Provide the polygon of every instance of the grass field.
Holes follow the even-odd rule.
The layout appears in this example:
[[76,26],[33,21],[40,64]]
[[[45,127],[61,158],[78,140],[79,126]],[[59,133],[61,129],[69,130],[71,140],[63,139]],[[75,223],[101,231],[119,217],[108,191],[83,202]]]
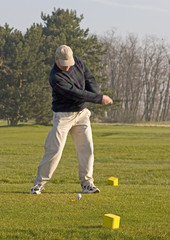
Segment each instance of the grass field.
[[[78,164],[74,147],[70,135],[68,137],[61,161],[52,179],[46,186],[46,190],[40,195],[30,195],[29,192],[35,178],[38,165],[42,158],[44,142],[48,132],[51,127],[34,125],[13,127],[0,127],[0,239],[22,239],[27,240],[31,239],[54,240],[145,240],[170,240],[170,187],[169,183],[170,177],[170,127],[156,127],[125,125],[92,124],[95,154],[95,160],[94,173],[95,183],[101,190],[101,194],[83,194],[82,199],[78,202],[76,197],[80,190],[78,175]],[[119,229],[115,230],[108,229],[103,227],[103,218],[105,213],[111,213],[120,216],[120,225]],[[119,178],[119,186],[115,187],[107,184],[107,179],[112,176]]]

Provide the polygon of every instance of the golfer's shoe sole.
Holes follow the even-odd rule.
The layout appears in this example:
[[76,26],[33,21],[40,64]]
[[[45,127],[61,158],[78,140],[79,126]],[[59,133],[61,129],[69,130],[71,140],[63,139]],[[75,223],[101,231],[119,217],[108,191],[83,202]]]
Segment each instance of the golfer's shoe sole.
[[100,191],[96,186],[92,186],[88,185],[86,186],[82,186],[81,193],[100,193]]

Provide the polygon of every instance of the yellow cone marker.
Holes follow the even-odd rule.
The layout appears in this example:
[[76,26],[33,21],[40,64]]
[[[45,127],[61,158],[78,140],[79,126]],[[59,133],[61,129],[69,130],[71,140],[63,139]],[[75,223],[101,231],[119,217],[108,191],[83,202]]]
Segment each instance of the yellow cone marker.
[[104,227],[112,229],[118,229],[119,227],[120,221],[120,217],[116,215],[112,214],[104,214],[103,228]]
[[118,178],[114,177],[110,177],[109,179],[108,177],[108,184],[115,186],[118,186]]

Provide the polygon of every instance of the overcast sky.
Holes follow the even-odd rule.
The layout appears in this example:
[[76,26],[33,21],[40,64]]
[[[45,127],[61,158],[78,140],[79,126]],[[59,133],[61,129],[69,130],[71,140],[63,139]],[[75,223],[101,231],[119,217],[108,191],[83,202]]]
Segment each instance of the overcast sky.
[[91,34],[103,35],[112,29],[117,29],[118,34],[125,36],[129,33],[134,33],[140,37],[144,37],[147,35],[154,35],[158,37],[166,39],[170,42],[170,0],[0,0],[0,24],[2,27],[6,23],[8,23],[10,27],[20,30],[24,33],[33,23],[41,23],[41,12],[52,15],[51,14],[54,8],[70,9],[76,10],[78,18],[83,13],[84,18],[80,26],[84,29],[89,28]]

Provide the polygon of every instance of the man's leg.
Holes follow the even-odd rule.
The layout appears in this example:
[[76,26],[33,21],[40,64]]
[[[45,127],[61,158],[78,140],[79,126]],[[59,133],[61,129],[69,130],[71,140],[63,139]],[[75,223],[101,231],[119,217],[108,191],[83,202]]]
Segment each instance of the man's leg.
[[54,113],[53,120],[53,127],[48,134],[48,135],[45,142],[45,152],[42,160],[38,167],[37,176],[35,180],[34,185],[39,185],[44,186],[44,184],[50,180],[59,163],[62,153],[66,140],[69,131],[71,127],[71,123],[70,118],[71,113]]
[[[74,142],[76,150],[79,163],[79,176],[80,182],[82,186],[90,186],[88,185],[94,186],[93,181],[93,166],[94,162],[93,145],[92,133],[90,121],[89,116],[90,118],[90,112],[88,109],[84,109],[84,110],[80,112],[76,119],[76,124],[71,128],[70,133]],[[93,189],[94,192],[99,192],[99,189],[96,188],[96,190]]]
[[39,184],[43,185],[50,180],[54,172],[57,167],[61,157],[62,153],[66,140],[67,136],[67,132],[62,133],[57,129],[54,127],[53,127],[48,134],[45,144],[45,152],[42,160],[39,165],[37,173],[37,175],[34,185]]

